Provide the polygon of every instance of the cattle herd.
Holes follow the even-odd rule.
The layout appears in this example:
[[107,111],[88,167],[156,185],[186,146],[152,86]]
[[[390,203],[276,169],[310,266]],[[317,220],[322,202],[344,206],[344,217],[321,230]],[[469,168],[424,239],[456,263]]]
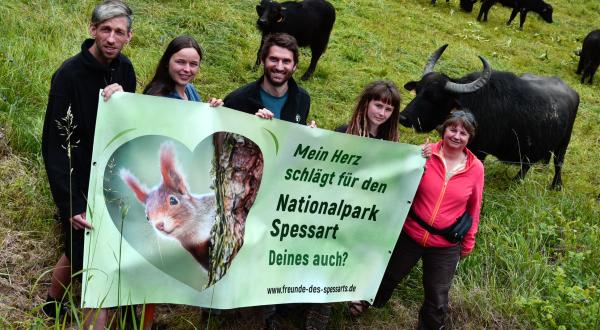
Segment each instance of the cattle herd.
[[[477,21],[487,21],[488,12],[494,4],[499,3],[506,7],[512,8],[512,12],[507,23],[508,26],[513,21],[517,14],[520,14],[520,28],[522,29],[528,12],[531,11],[538,13],[547,23],[552,23],[552,15],[553,9],[551,5],[541,0],[479,0],[482,2],[479,13],[477,17]],[[460,0],[460,8],[467,12],[472,12],[473,7],[477,0]],[[432,4],[436,4],[436,0],[432,0]]]
[[[488,61],[480,56],[483,66],[482,72],[475,72],[455,79],[432,69],[448,45],[444,45],[432,54],[420,79],[406,83],[404,88],[414,92],[415,97],[401,113],[400,124],[413,128],[418,132],[429,132],[442,122],[453,108],[464,108],[472,112],[479,125],[476,137],[469,143],[469,147],[481,161],[488,155],[493,155],[501,161],[519,165],[518,179],[524,178],[532,163],[541,161],[547,164],[553,156],[555,171],[551,186],[559,190],[562,184],[561,169],[570,139],[579,103],[579,95],[558,77],[543,77],[530,74],[516,75],[510,72],[492,70]],[[262,0],[256,7],[258,15],[257,26],[263,36],[275,32],[286,32],[296,37],[300,46],[309,46],[311,50],[311,63],[301,79],[307,80],[315,70],[317,62],[326,49],[335,20],[335,9],[329,2],[322,0],[289,1],[280,3],[268,0]],[[477,20],[487,21],[489,9],[497,3],[513,9],[507,25],[519,14],[521,30],[529,11],[537,13],[548,23],[552,23],[553,6],[541,0],[481,0],[481,5]],[[600,63],[600,29],[589,33],[584,39],[577,71],[581,76],[581,84],[587,77],[590,84]],[[460,8],[470,13],[478,0],[460,0]]]

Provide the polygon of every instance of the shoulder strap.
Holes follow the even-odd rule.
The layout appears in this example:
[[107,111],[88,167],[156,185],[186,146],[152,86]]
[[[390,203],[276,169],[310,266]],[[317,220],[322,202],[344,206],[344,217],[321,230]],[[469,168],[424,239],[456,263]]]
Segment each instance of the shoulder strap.
[[443,235],[447,234],[448,228],[441,230],[435,228],[428,224],[423,220],[414,212],[412,208],[410,208],[409,213],[409,214],[418,224],[429,232],[433,234],[439,235]]

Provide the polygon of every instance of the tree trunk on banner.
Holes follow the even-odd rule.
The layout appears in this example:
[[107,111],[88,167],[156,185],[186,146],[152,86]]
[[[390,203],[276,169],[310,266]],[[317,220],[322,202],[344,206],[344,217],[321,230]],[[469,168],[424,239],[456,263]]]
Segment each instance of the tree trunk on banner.
[[263,170],[263,156],[258,146],[250,140],[240,135],[232,133],[219,132],[214,135],[215,154],[213,161],[213,174],[217,205],[217,212],[216,221],[211,234],[211,243],[209,277],[207,287],[213,285],[224,276],[234,258],[243,244],[246,218],[250,209],[254,202],[259,188]]

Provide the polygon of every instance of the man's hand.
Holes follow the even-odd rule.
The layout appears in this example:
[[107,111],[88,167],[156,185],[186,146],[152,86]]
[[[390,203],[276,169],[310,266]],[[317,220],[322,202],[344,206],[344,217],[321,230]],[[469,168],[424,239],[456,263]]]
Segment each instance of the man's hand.
[[69,219],[73,228],[77,230],[88,228],[86,229],[92,229],[92,225],[86,219],[86,212],[83,212],[79,214],[74,216]]
[[309,124],[307,126],[311,127],[312,128],[317,128],[317,126],[316,121],[312,120],[311,120]]
[[113,93],[118,92],[122,92],[124,91],[122,87],[122,86],[117,83],[114,83],[109,85],[104,88],[101,95],[102,95],[105,102],[110,98]]
[[269,110],[265,108],[261,108],[263,109],[259,109],[255,114],[257,116],[264,119],[272,119],[274,116],[274,114]]

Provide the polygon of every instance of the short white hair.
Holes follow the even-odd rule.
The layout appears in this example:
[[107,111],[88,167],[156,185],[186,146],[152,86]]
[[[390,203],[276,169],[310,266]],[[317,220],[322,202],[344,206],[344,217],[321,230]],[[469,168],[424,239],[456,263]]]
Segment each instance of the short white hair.
[[130,31],[133,19],[132,15],[132,10],[123,2],[119,0],[105,0],[94,8],[92,15],[91,22],[93,25],[97,25],[109,19],[122,16],[126,17],[128,22],[128,31]]

